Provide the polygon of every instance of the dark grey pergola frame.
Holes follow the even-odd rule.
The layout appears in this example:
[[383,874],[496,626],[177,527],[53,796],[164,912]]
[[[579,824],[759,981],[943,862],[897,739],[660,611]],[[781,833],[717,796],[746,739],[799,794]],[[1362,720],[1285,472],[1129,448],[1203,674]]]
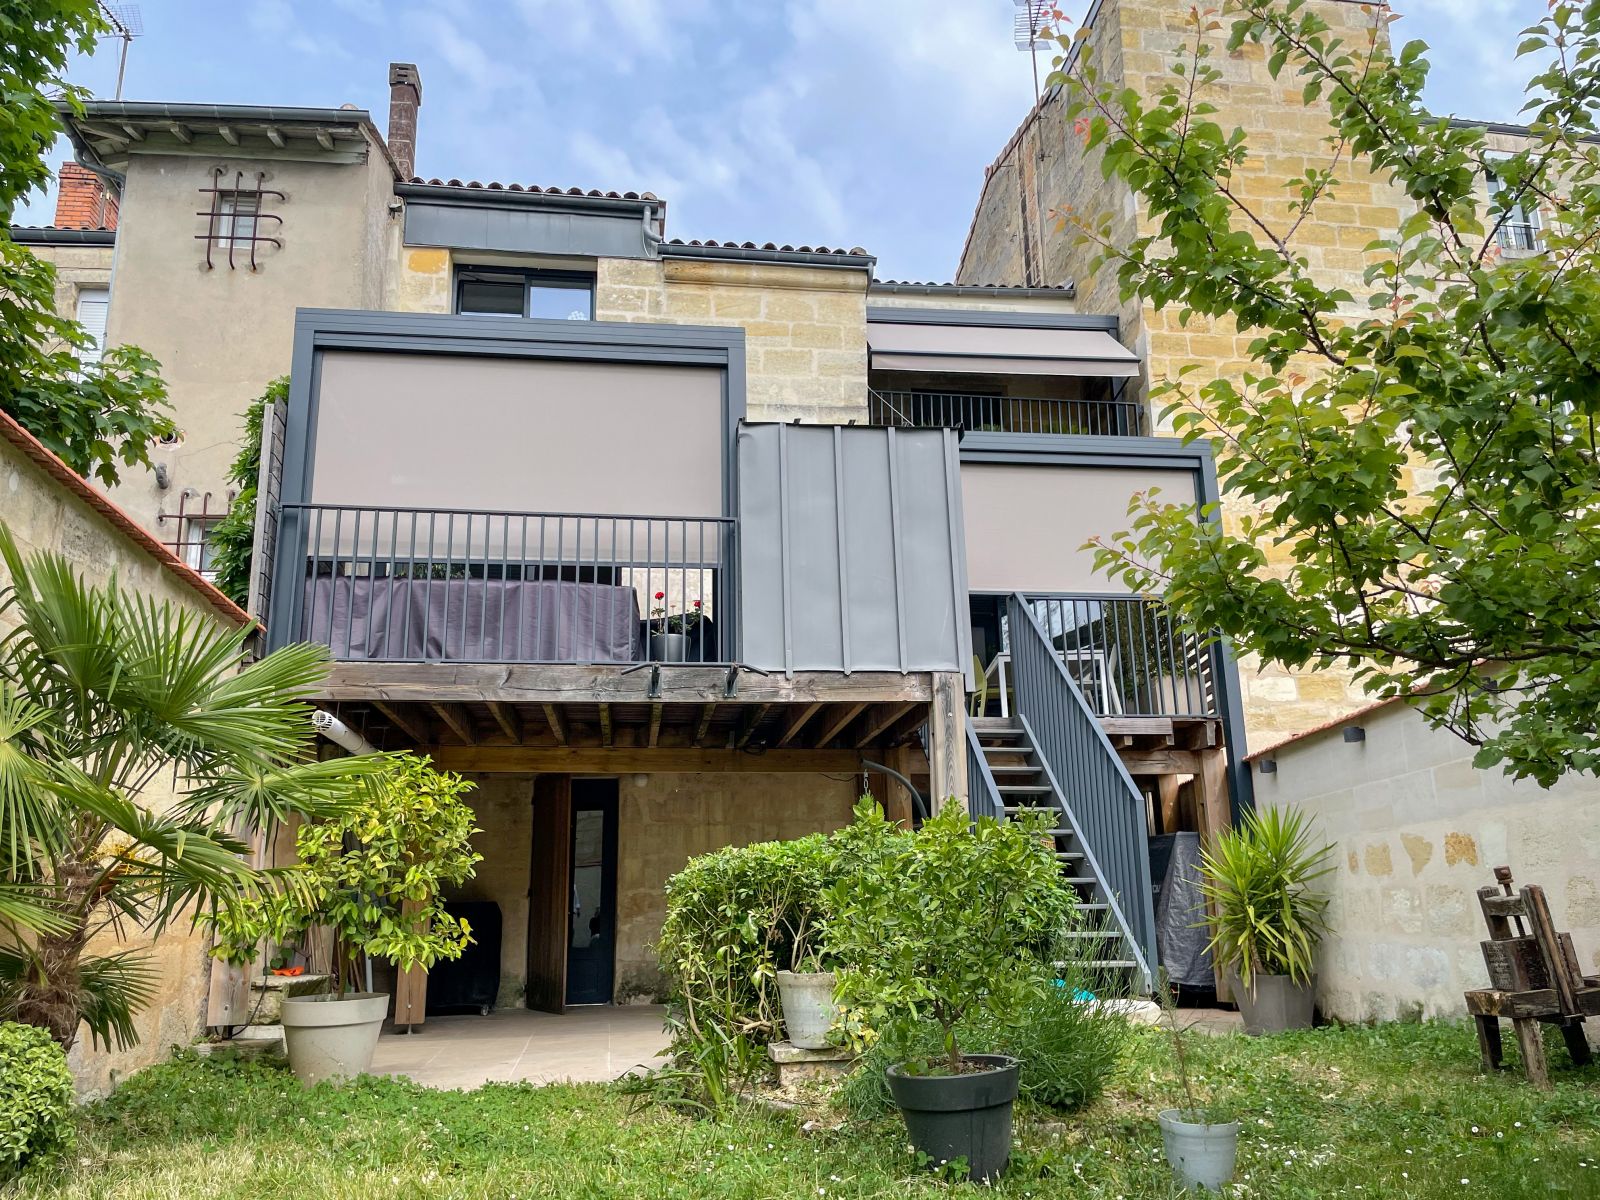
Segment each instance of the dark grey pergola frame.
[[[1212,451],[1205,443],[1155,437],[1127,437],[1107,438],[1083,435],[1036,435],[974,432],[963,436],[960,453],[962,463],[991,463],[1013,465],[1182,470],[1191,473],[1195,497],[1206,520],[1217,521],[1220,492]],[[1214,669],[1222,682],[1224,742],[1228,752],[1229,791],[1233,818],[1237,823],[1246,809],[1254,808],[1253,775],[1244,760],[1247,752],[1241,690],[1236,658],[1227,638],[1219,638],[1211,647]]]
[[[707,327],[652,323],[579,322],[528,318],[319,309],[297,309],[278,503],[291,505],[308,503],[315,453],[315,429],[320,392],[322,352],[332,349],[509,358],[718,367],[722,374],[722,517],[733,522],[738,513],[737,430],[746,410],[745,333],[741,327]],[[300,624],[303,588],[291,586],[277,566],[282,546],[299,544],[301,516],[298,509],[284,509],[278,524],[266,643],[271,649],[290,643]],[[737,603],[730,636],[737,647]],[[736,574],[728,584],[737,588]]]

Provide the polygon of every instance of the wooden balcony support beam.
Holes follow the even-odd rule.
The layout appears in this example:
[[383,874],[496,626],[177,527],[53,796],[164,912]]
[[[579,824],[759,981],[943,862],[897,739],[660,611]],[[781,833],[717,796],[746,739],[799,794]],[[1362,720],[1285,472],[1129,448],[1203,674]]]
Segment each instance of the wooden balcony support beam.
[[513,744],[522,744],[523,734],[520,722],[512,709],[504,703],[490,701],[488,705],[489,711],[504,734]]
[[469,715],[459,705],[446,702],[430,702],[430,706],[451,731],[467,745],[475,745],[478,740]]
[[394,726],[419,745],[425,745],[433,740],[431,728],[426,718],[415,709],[408,709],[403,706],[388,704],[381,701],[372,701],[373,708]]

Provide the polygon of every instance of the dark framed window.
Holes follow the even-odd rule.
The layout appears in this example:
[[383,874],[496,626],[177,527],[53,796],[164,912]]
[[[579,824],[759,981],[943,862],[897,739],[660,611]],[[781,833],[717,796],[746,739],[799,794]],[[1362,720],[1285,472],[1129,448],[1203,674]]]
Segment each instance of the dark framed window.
[[593,320],[595,275],[579,272],[469,268],[459,270],[456,277],[456,312],[460,314],[508,316],[553,319]]

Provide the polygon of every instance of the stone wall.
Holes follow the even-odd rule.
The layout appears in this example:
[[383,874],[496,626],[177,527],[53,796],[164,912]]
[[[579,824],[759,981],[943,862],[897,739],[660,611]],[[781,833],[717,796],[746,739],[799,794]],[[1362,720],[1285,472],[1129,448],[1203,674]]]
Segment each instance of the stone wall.
[[[1112,267],[1094,269],[1097,247],[1081,242],[1075,227],[1045,219],[1042,249],[1023,215],[1036,176],[1042,208],[1100,223],[1115,245],[1149,232],[1149,224],[1125,185],[1102,177],[1099,152],[1083,149],[1083,136],[1069,119],[1067,96],[1058,90],[1028,117],[988,171],[956,279],[963,283],[1025,283],[1031,271],[1039,283],[1075,285],[1080,312],[1119,314],[1123,341],[1145,361],[1145,376],[1132,396],[1196,363],[1205,369],[1192,383],[1217,376],[1238,377],[1246,368],[1248,337],[1226,322],[1159,309],[1138,299],[1122,302]],[[1232,53],[1225,48],[1228,22],[1224,17],[1211,60],[1224,79],[1205,94],[1223,128],[1242,127],[1249,138],[1250,158],[1232,185],[1246,203],[1277,229],[1294,223],[1286,182],[1329,164],[1327,101],[1307,107],[1301,96],[1303,81],[1290,70],[1272,80],[1262,46],[1247,45]],[[1322,202],[1288,245],[1293,253],[1304,255],[1319,280],[1361,294],[1366,244],[1394,234],[1410,205],[1395,186],[1345,163],[1336,196]],[[1172,82],[1171,64],[1193,34],[1189,7],[1158,0],[1105,0],[1094,9],[1086,47],[1103,84],[1131,88],[1148,98]],[[1311,673],[1265,668],[1248,656],[1240,664],[1248,736],[1257,743],[1308,728],[1365,704],[1365,697],[1348,672],[1338,667]],[[1364,50],[1375,8],[1345,0],[1312,0],[1311,6],[1350,46]],[[1224,505],[1224,518],[1232,527],[1259,510],[1232,498]],[[1285,570],[1288,559],[1284,547],[1266,547],[1270,563]]]
[[29,244],[25,248],[36,257],[54,264],[56,272],[55,310],[66,318],[76,319],[79,294],[83,288],[110,289],[115,246],[70,244],[55,245]]
[[[1273,773],[1255,771],[1257,806],[1292,806],[1311,815],[1320,834],[1334,846],[1334,873],[1327,881],[1333,932],[1319,954],[1318,1003],[1326,1015],[1350,1021],[1464,1014],[1462,991],[1488,983],[1478,943],[1487,936],[1475,895],[1477,887],[1494,884],[1493,867],[1509,865],[1518,884],[1539,883],[1546,891],[1557,928],[1572,933],[1584,971],[1600,971],[1600,782],[1589,774],[1569,776],[1550,789],[1472,766],[1473,749],[1446,732],[1431,730],[1412,709],[1393,702],[1264,753],[1277,763]],[[1340,731],[1353,723],[1365,730],[1365,741],[1346,743]]]
[[[856,795],[855,781],[803,774],[626,774],[619,779],[618,866],[618,926],[616,936],[616,996],[619,1001],[652,999],[659,993],[660,979],[654,945],[665,914],[665,884],[692,856],[731,845],[790,838],[847,824]],[[503,923],[499,1004],[505,1008],[523,1004],[526,984],[528,903],[533,775],[471,775],[478,789],[468,795],[482,831],[473,842],[484,858],[474,879],[460,889],[459,898],[498,901]]]
[[[67,469],[0,414],[0,514],[26,555],[40,550],[63,554],[88,581],[100,584],[115,574],[125,589],[198,614],[204,620],[233,625],[214,601],[227,602],[154,548],[108,514],[103,501]],[[136,1017],[139,1043],[128,1050],[97,1049],[81,1034],[68,1059],[81,1096],[103,1095],[129,1073],[167,1058],[174,1046],[186,1046],[202,1032],[210,964],[207,936],[178,919],[163,937],[153,940],[135,932],[123,939],[108,931],[89,944],[91,954],[143,948],[151,951],[156,989],[155,1001]],[[156,810],[173,802],[170,773],[161,773],[138,799]],[[0,635],[15,626],[13,613],[0,611]],[[0,564],[0,581],[8,577]]]

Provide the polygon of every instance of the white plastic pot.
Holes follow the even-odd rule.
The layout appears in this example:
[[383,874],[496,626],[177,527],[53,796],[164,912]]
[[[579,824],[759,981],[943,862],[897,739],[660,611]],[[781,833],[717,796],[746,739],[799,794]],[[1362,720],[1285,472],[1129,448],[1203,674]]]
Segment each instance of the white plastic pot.
[[839,1009],[834,1000],[835,976],[833,972],[801,973],[778,970],[775,977],[780,996],[786,1033],[790,1042],[798,1048],[818,1050],[828,1048],[827,1035],[838,1019]]
[[1181,1187],[1220,1191],[1234,1175],[1240,1123],[1232,1122],[1215,1124],[1185,1120],[1186,1116],[1201,1115],[1185,1113],[1175,1109],[1161,1112],[1159,1118],[1166,1158]]
[[308,1086],[324,1080],[342,1081],[369,1071],[384,1018],[388,1011],[390,996],[379,993],[347,993],[342,997],[331,994],[289,997],[283,1001],[282,1021],[289,1064],[298,1078]]

